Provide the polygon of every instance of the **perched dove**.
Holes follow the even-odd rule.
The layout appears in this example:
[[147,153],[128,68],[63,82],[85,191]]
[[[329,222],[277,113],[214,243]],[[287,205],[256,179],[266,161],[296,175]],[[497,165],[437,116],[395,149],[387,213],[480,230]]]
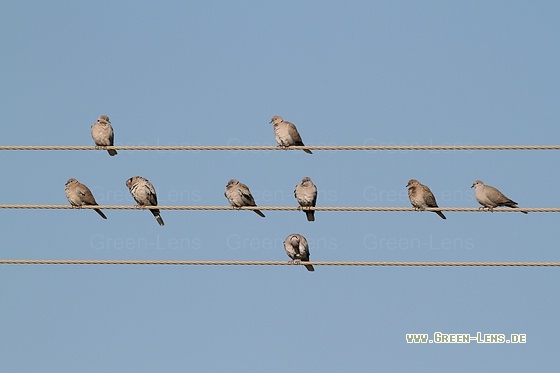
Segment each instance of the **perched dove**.
[[[155,189],[153,185],[146,179],[140,176],[134,176],[126,181],[126,185],[134,199],[138,203],[138,207],[151,206],[157,206],[157,197]],[[164,226],[164,222],[160,215],[160,209],[150,209],[150,212],[153,214],[160,226]]]
[[[291,262],[299,261],[309,261],[309,256],[310,258],[308,243],[305,237],[299,234],[291,234],[284,240],[284,247],[287,254],[292,260]],[[305,265],[308,271],[314,271],[313,265]]]
[[[295,125],[289,122],[283,120],[282,116],[273,116],[270,122],[273,124],[275,136],[278,145],[285,148],[291,146],[304,146],[300,134],[299,134]],[[307,153],[312,154],[311,150],[305,149],[304,151]]]
[[[303,208],[315,207],[317,198],[317,188],[309,177],[304,177],[301,183],[295,186],[294,194],[300,206]],[[304,209],[305,214],[306,213],[308,221],[314,221],[314,210],[308,210]]]
[[[84,205],[98,205],[94,197],[88,187],[80,183],[77,179],[71,178],[65,183],[65,193],[67,198],[71,205],[79,208]],[[99,209],[94,209],[102,218],[107,219],[104,213]]]
[[[488,208],[491,212],[495,207],[502,206],[514,208],[518,208],[517,203],[507,197],[497,189],[491,186],[484,184],[481,180],[476,180],[470,188],[475,188],[475,196],[477,200],[483,207]],[[524,210],[520,212],[527,214]]]
[[[91,131],[92,137],[97,147],[98,146],[105,147],[114,145],[114,134],[109,117],[105,115],[100,115],[96,123],[91,126]],[[107,149],[110,156],[117,155],[117,151],[113,149]]]
[[[224,194],[230,203],[234,208],[239,208],[245,206],[256,206],[254,199],[248,187],[244,184],[235,179],[231,179],[226,186],[225,192]],[[261,211],[257,210],[252,210],[262,217],[266,217]]]
[[[413,207],[417,210],[424,210],[428,207],[433,208],[437,208],[438,206],[435,198],[432,192],[427,186],[422,184],[414,179],[409,180],[407,185],[408,189],[408,195],[411,203]],[[435,211],[442,219],[446,219],[445,215],[440,211]]]

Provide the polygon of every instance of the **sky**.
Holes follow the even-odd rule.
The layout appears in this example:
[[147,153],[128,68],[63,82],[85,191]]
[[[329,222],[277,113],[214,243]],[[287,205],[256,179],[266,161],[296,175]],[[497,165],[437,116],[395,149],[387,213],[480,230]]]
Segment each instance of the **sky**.
[[[277,114],[296,125],[306,145],[558,145],[560,82],[560,3],[552,1],[346,1],[165,1],[7,1],[0,3],[0,89],[3,124],[2,145],[93,145],[89,128],[101,114],[110,116],[117,145],[276,145],[270,118]],[[0,270],[0,367],[7,372],[185,372],[234,372],[507,371],[550,370],[558,365],[559,270],[555,268],[447,267],[367,267],[317,266],[312,274],[300,266],[1,265]],[[229,179],[235,178],[248,185],[259,206],[295,206],[293,187],[308,175],[319,188],[318,206],[371,206],[410,207],[405,186],[412,177],[429,186],[441,207],[478,207],[471,185],[476,178],[496,187],[522,207],[559,207],[558,174],[549,167],[560,162],[558,151],[314,151],[313,155],[298,151],[121,151],[113,158],[104,151],[0,151],[0,166],[4,176],[0,204],[67,204],[63,185],[72,177],[89,186],[100,205],[134,205],[124,182],[137,174],[153,182],[161,205],[228,205],[223,193]],[[557,243],[558,215],[553,213],[447,212],[445,221],[432,212],[319,212],[311,224],[300,211],[267,211],[264,219],[249,211],[161,211],[166,226],[160,227],[148,211],[105,210],[106,221],[90,210],[2,210],[1,259],[259,260],[288,261],[282,243],[287,235],[298,232],[308,238],[313,261],[560,261]],[[526,334],[526,343],[408,344],[406,333],[446,334]]]

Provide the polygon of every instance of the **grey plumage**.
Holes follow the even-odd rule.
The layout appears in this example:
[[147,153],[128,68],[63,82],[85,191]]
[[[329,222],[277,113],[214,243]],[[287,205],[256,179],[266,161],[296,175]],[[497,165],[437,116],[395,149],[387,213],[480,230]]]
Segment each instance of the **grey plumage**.
[[[273,126],[276,140],[278,145],[285,148],[291,146],[305,146],[297,129],[295,125],[290,122],[286,121],[285,122],[281,116],[273,116],[270,122]],[[312,154],[311,150],[305,149],[304,151],[307,153]]]
[[[284,247],[287,254],[292,260],[292,262],[297,261],[302,261],[304,262],[309,261],[310,254],[309,251],[308,243],[305,237],[299,234],[291,234],[286,237],[284,243]],[[304,265],[308,271],[314,271],[313,265]]]
[[306,214],[308,221],[314,221],[314,215],[315,211],[306,209],[305,208],[315,207],[317,198],[317,188],[309,177],[304,177],[301,183],[295,186],[294,194],[299,204],[304,210]]
[[[239,208],[245,206],[256,206],[255,201],[248,187],[244,184],[235,179],[232,179],[227,183],[224,195],[228,200],[233,208]],[[261,217],[265,217],[265,215],[259,210],[252,210]]]
[[[475,188],[475,196],[480,205],[487,208],[491,211],[496,207],[501,206],[513,208],[518,208],[518,203],[510,199],[497,189],[491,186],[485,184],[479,180],[475,180],[470,188]],[[528,213],[524,211],[519,211],[526,214]]]
[[[421,183],[415,179],[409,180],[407,185],[408,189],[408,195],[411,203],[413,207],[417,210],[424,210],[429,207],[430,208],[435,208],[439,207],[433,194],[429,188]],[[440,211],[435,211],[442,219],[446,219],[445,215]]]
[[[91,127],[91,131],[92,137],[96,145],[101,147],[112,146],[114,145],[114,132],[110,122],[109,117],[105,115],[102,115],[98,117],[96,124],[95,122]],[[107,149],[108,153],[112,156],[117,155],[117,151],[113,149]]]
[[[71,205],[78,208],[84,205],[91,205],[93,206],[98,205],[92,193],[89,188],[74,178],[70,178],[65,185],[65,193],[67,198]],[[94,209],[102,218],[107,219],[104,213],[99,209]]]
[[[157,197],[155,189],[153,185],[146,179],[140,176],[135,176],[128,179],[125,183],[134,199],[138,203],[138,207],[151,206],[157,206]],[[159,209],[150,209],[150,211],[154,216],[160,226],[164,226],[164,222],[161,217]]]

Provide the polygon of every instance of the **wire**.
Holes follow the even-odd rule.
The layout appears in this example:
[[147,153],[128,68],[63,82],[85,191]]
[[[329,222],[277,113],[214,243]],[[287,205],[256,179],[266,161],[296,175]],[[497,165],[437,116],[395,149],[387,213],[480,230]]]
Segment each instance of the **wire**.
[[[153,209],[166,210],[256,210],[254,209],[263,210],[293,211],[303,210],[326,211],[351,211],[355,212],[392,211],[416,211],[411,207],[344,207],[340,206],[332,207],[324,207],[302,208],[295,206],[262,206],[234,208],[230,206],[146,206],[142,208],[132,205],[97,205],[93,206],[83,206],[82,209],[100,209],[131,210]],[[20,204],[0,204],[0,209],[77,209],[69,205],[44,205],[32,204],[28,205]],[[535,212],[547,213],[560,212],[560,207],[531,208],[497,208],[492,211],[497,212]],[[488,212],[485,209],[473,207],[440,207],[438,208],[427,208],[426,211],[478,212]]]
[[196,261],[188,260],[92,260],[34,259],[0,259],[0,264],[33,265],[192,265],[225,266],[229,265],[238,266],[263,266],[286,265],[306,265],[310,264],[316,266],[383,266],[412,267],[426,266],[427,267],[560,267],[560,262],[357,262],[321,261],[300,262],[280,261],[210,261],[200,260]]
[[347,146],[327,145],[305,146],[293,146],[286,148],[275,146],[246,145],[226,146],[171,145],[167,146],[155,145],[130,145],[99,147],[94,146],[40,145],[5,145],[0,147],[0,150],[75,150],[102,150],[113,149],[121,151],[124,150],[144,150],[199,151],[214,150],[223,151],[234,150],[232,151],[253,150],[302,150],[306,149],[313,150],[328,150],[332,151],[336,150],[373,151],[402,151],[417,150],[440,151],[463,150],[560,150],[560,145],[375,145]]

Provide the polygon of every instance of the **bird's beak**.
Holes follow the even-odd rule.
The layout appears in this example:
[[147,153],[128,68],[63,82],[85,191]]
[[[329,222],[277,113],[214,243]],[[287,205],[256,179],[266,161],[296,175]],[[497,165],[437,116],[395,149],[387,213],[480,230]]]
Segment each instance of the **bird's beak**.
[[470,187],[472,188],[476,185],[474,184]]

